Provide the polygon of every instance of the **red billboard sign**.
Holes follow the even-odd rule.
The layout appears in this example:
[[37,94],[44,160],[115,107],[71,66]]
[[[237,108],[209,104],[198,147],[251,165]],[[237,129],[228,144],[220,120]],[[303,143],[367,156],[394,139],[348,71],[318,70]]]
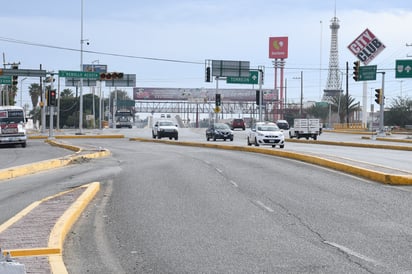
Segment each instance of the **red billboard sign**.
[[269,40],[269,58],[278,59],[284,59],[288,57],[288,37],[270,37]]
[[367,29],[357,37],[353,42],[349,44],[348,49],[362,62],[366,65],[380,53],[385,47],[385,45],[368,29]]

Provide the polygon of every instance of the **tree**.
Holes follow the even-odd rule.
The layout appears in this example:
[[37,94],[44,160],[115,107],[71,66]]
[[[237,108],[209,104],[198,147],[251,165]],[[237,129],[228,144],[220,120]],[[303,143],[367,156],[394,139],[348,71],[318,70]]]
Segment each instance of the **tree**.
[[326,102],[317,102],[308,109],[307,112],[310,115],[316,118],[320,118],[324,123],[329,114],[329,104]]
[[63,98],[73,98],[74,96],[74,94],[72,90],[68,88],[64,89],[60,94],[60,97]]
[[349,95],[347,99],[347,95],[341,94],[331,98],[331,100],[332,106],[331,104],[332,111],[337,112],[339,117],[339,121],[340,123],[344,123],[345,122],[345,118],[347,114],[347,107],[348,105],[348,110],[349,116],[359,109],[359,104],[357,103],[353,103],[355,102],[355,98],[354,98]]
[[36,83],[32,83],[29,87],[29,94],[31,98],[33,108],[34,110],[37,106],[39,102],[39,99],[41,95],[41,90],[40,85]]
[[390,106],[390,110],[386,112],[384,117],[386,126],[387,125],[397,125],[402,127],[406,127],[404,126],[412,124],[412,101],[410,98],[406,97],[403,98],[399,96],[395,98],[391,102]]

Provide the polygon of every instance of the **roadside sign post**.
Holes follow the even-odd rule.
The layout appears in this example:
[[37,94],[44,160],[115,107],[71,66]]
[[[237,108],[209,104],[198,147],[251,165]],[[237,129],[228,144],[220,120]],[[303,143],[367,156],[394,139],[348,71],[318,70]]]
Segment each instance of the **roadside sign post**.
[[395,78],[412,78],[412,60],[396,60]]
[[377,135],[381,137],[383,137],[385,136],[384,127],[384,103],[385,99],[384,94],[385,72],[378,72],[382,74],[382,82],[381,93],[380,110],[379,115],[380,113],[379,120],[379,131]]
[[249,76],[247,77],[237,76],[239,77],[232,76],[228,76],[226,79],[227,83],[230,84],[258,84],[259,82],[259,71],[257,70],[250,70],[249,72]]
[[[365,65],[368,65],[377,55],[385,49],[385,45],[367,28],[354,40],[346,47]],[[362,80],[365,81],[363,84],[362,106],[363,104],[362,113],[362,124],[365,125],[367,124],[367,84],[366,80]]]
[[87,71],[59,71],[59,77],[79,78],[93,79],[97,80],[98,78],[99,80],[100,74],[99,72]]
[[0,84],[11,85],[12,83],[12,81],[11,76],[1,76],[0,79]]
[[376,65],[372,65],[370,66],[360,66],[359,69],[359,80],[357,81],[365,81],[376,80],[377,67]]

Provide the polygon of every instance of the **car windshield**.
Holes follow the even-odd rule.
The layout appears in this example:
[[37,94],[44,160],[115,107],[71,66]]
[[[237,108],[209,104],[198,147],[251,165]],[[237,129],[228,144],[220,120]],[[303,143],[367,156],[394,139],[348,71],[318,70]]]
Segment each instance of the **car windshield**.
[[279,131],[279,128],[277,126],[273,125],[261,125],[257,127],[257,130],[260,131]]
[[229,129],[229,126],[225,124],[215,124],[214,127],[216,129]]
[[163,121],[158,123],[160,124],[158,125],[163,126],[173,126],[174,125],[173,122],[169,121]]

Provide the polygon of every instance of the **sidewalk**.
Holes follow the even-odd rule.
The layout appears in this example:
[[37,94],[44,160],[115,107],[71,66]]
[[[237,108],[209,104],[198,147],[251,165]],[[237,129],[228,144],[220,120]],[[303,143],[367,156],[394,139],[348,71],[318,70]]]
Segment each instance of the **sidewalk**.
[[58,194],[33,203],[5,223],[0,226],[0,246],[4,253],[9,252],[13,260],[24,265],[27,273],[40,274],[46,274],[57,273],[62,274],[67,273],[62,257],[63,244],[67,233],[83,211],[87,205],[99,190],[100,184],[95,182],[90,184],[81,186]]

